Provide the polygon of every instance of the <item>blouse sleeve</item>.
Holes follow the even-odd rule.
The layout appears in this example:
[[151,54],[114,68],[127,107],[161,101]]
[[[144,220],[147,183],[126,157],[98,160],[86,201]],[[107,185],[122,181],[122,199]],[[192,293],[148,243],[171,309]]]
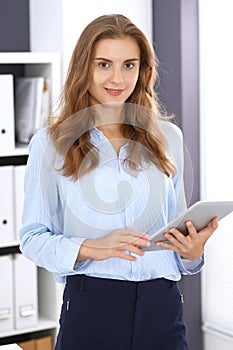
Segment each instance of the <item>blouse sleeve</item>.
[[[59,227],[53,220],[53,212],[57,210],[58,200],[58,192],[56,187],[55,172],[51,171],[46,174],[44,171],[45,168],[51,166],[50,152],[48,152],[48,136],[46,130],[44,129],[37,132],[31,140],[29,147],[29,156],[26,168],[24,183],[24,205],[22,219],[22,226],[19,232],[20,248],[23,254],[29,259],[33,261],[39,266],[41,266],[52,272],[64,275],[78,269],[82,269],[88,261],[76,262],[77,256],[81,245],[85,238],[73,239],[64,236]],[[49,208],[45,205],[43,193],[44,189],[43,184],[45,174],[48,176],[49,190]]]

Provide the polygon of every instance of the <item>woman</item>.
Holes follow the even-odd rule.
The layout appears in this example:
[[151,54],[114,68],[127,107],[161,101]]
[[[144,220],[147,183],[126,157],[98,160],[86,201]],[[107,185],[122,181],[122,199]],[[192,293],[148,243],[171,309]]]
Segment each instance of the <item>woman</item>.
[[[25,180],[25,201],[23,217],[23,226],[20,231],[21,249],[25,256],[54,273],[57,281],[66,283],[60,321],[56,350],[131,350],[188,350],[182,313],[181,297],[176,283],[182,275],[198,273],[203,265],[204,245],[217,227],[217,218],[208,226],[198,233],[191,222],[187,223],[189,235],[185,236],[175,228],[165,235],[167,242],[149,242],[150,235],[186,209],[182,177],[183,167],[182,135],[180,130],[163,117],[153,88],[156,80],[158,63],[151,45],[141,31],[128,19],[121,15],[105,15],[94,20],[84,29],[73,52],[61,101],[59,118],[52,121],[50,126],[36,133],[30,143],[30,151]],[[145,253],[142,248],[155,244],[158,249]]]

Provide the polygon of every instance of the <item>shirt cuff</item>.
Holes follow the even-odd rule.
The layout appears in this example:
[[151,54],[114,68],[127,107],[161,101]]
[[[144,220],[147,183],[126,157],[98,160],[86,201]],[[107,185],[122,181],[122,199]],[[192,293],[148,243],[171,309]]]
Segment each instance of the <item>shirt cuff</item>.
[[84,268],[90,263],[91,259],[81,260],[83,261],[78,261],[76,260],[78,255],[79,250],[83,242],[86,238],[72,237],[71,240],[73,242],[78,246],[75,247],[79,249],[76,251],[76,255],[75,260],[73,266],[73,270],[76,271],[80,271]]
[[179,254],[177,254],[178,262],[181,269],[181,272],[184,274],[190,275],[191,274],[195,274],[200,272],[204,265],[204,254],[199,258],[194,260],[182,259]]

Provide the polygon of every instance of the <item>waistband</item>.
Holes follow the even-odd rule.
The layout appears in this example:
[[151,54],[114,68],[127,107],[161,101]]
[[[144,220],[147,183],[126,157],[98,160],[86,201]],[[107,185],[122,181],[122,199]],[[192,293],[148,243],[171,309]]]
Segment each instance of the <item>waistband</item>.
[[144,281],[134,282],[136,281],[121,280],[101,278],[82,275],[76,274],[78,275],[72,275],[67,277],[66,287],[75,288],[76,290],[90,292],[117,293],[129,294],[134,292],[147,291],[151,291],[155,292],[171,287],[175,286],[178,284],[174,281],[162,278]]

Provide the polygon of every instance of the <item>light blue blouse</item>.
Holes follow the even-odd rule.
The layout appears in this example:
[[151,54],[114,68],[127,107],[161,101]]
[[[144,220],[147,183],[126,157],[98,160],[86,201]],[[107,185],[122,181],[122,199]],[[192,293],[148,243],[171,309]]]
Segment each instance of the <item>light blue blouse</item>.
[[99,152],[100,162],[98,167],[75,182],[69,177],[62,176],[58,170],[62,163],[62,158],[55,151],[46,129],[39,130],[32,138],[29,147],[29,156],[26,170],[24,187],[25,191],[24,209],[22,219],[23,224],[19,234],[21,251],[28,258],[41,266],[54,273],[57,282],[65,282],[67,275],[78,274],[84,274],[90,276],[135,281],[141,281],[163,277],[172,280],[179,280],[182,274],[193,274],[200,271],[204,263],[203,257],[194,261],[184,260],[177,254],[169,250],[147,251],[143,257],[136,256],[137,260],[132,262],[118,258],[112,258],[100,261],[90,259],[80,262],[76,261],[81,244],[86,239],[101,237],[119,229],[133,229],[151,234],[182,212],[186,209],[183,181],[183,140],[181,130],[172,123],[161,120],[160,124],[166,135],[169,144],[170,156],[177,166],[177,172],[175,177],[167,177],[154,165],[147,165],[136,175],[126,170],[125,160],[129,143],[124,144],[117,155],[111,144],[101,131],[95,128],[90,131],[91,142],[95,145]]

